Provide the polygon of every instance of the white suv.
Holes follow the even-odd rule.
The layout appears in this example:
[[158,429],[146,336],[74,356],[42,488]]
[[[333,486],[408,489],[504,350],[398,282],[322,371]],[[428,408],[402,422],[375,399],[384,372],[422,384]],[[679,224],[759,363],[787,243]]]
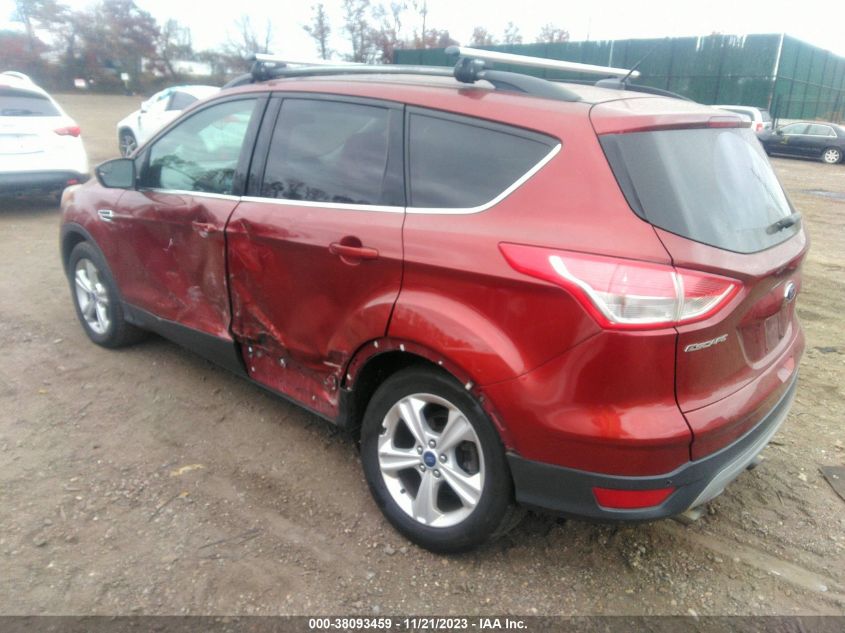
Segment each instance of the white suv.
[[201,85],[182,85],[163,89],[142,103],[140,108],[128,115],[117,124],[118,140],[121,155],[126,157],[133,153],[137,147],[143,143],[155,132],[174,119],[186,108],[195,102],[219,92],[219,87]]
[[756,134],[767,130],[772,130],[772,119],[771,114],[767,110],[749,106],[733,105],[714,105],[714,107],[729,111],[739,115],[746,119],[751,121],[751,128]]
[[0,194],[43,193],[48,194],[59,193],[67,186],[88,180],[88,159],[80,135],[80,128],[47,93],[24,74],[12,71],[0,73]]

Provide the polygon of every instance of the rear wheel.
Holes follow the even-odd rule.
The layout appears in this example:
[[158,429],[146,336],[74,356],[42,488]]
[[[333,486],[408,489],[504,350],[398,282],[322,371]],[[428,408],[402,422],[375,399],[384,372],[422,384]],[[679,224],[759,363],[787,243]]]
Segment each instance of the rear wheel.
[[835,164],[839,163],[842,159],[843,154],[841,150],[837,148],[828,148],[823,151],[822,157],[822,161],[828,164]]
[[137,148],[138,146],[137,140],[133,132],[129,130],[122,130],[119,135],[119,147],[121,156],[126,157],[130,156]]
[[435,370],[413,368],[397,373],[380,386],[369,403],[362,428],[361,452],[364,471],[373,496],[389,521],[409,539],[427,549],[437,552],[456,552],[470,549],[506,531],[516,523],[511,478],[500,439],[494,427],[473,397],[450,377]]
[[70,255],[68,269],[72,296],[77,315],[87,336],[93,342],[104,347],[115,348],[130,344],[142,337],[143,331],[126,322],[115,284],[99,251],[87,242],[81,242],[75,246]]

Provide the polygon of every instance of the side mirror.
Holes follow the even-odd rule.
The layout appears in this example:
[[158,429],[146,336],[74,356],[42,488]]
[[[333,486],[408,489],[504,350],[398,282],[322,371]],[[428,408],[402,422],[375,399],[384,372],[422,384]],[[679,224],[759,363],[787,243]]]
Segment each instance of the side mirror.
[[779,136],[783,136],[783,129],[781,128],[779,128],[774,131],[775,135]]
[[136,181],[135,166],[134,160],[126,158],[120,158],[108,161],[96,167],[95,172],[97,178],[101,185],[108,188],[133,189]]

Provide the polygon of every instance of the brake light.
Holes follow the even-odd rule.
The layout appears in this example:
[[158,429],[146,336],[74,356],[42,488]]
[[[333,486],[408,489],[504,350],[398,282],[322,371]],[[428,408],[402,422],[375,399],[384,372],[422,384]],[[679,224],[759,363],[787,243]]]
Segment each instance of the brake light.
[[610,329],[652,329],[690,323],[706,319],[719,311],[733,298],[740,288],[738,281],[719,276],[661,264],[522,245],[501,243],[500,249],[511,267],[518,271],[557,285],[569,291],[602,327]]
[[68,126],[66,127],[58,128],[53,131],[60,136],[69,136],[76,137],[80,136],[81,132],[81,128],[78,126]]
[[621,509],[636,509],[657,506],[664,502],[674,491],[675,487],[645,490],[628,490],[593,487],[593,493],[599,505],[606,508]]

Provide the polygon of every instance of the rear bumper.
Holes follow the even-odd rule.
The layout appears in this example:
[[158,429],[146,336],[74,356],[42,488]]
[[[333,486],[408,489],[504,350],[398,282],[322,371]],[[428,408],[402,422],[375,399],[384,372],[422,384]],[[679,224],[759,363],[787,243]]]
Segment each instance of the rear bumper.
[[[797,371],[791,383],[779,401],[755,427],[733,443],[704,458],[689,462],[668,473],[655,476],[619,476],[594,473],[527,460],[513,453],[507,454],[514,481],[517,501],[525,505],[560,514],[603,520],[650,520],[674,515],[707,502],[720,494],[726,486],[744,471],[768,443],[786,418],[793,402],[797,384]],[[593,492],[594,487],[624,490],[644,490],[674,487],[675,491],[660,505],[638,509],[614,509],[599,506]]]
[[88,180],[89,174],[68,170],[45,171],[0,173],[0,194],[13,194],[33,192],[53,192],[62,190],[69,185],[82,183]]

